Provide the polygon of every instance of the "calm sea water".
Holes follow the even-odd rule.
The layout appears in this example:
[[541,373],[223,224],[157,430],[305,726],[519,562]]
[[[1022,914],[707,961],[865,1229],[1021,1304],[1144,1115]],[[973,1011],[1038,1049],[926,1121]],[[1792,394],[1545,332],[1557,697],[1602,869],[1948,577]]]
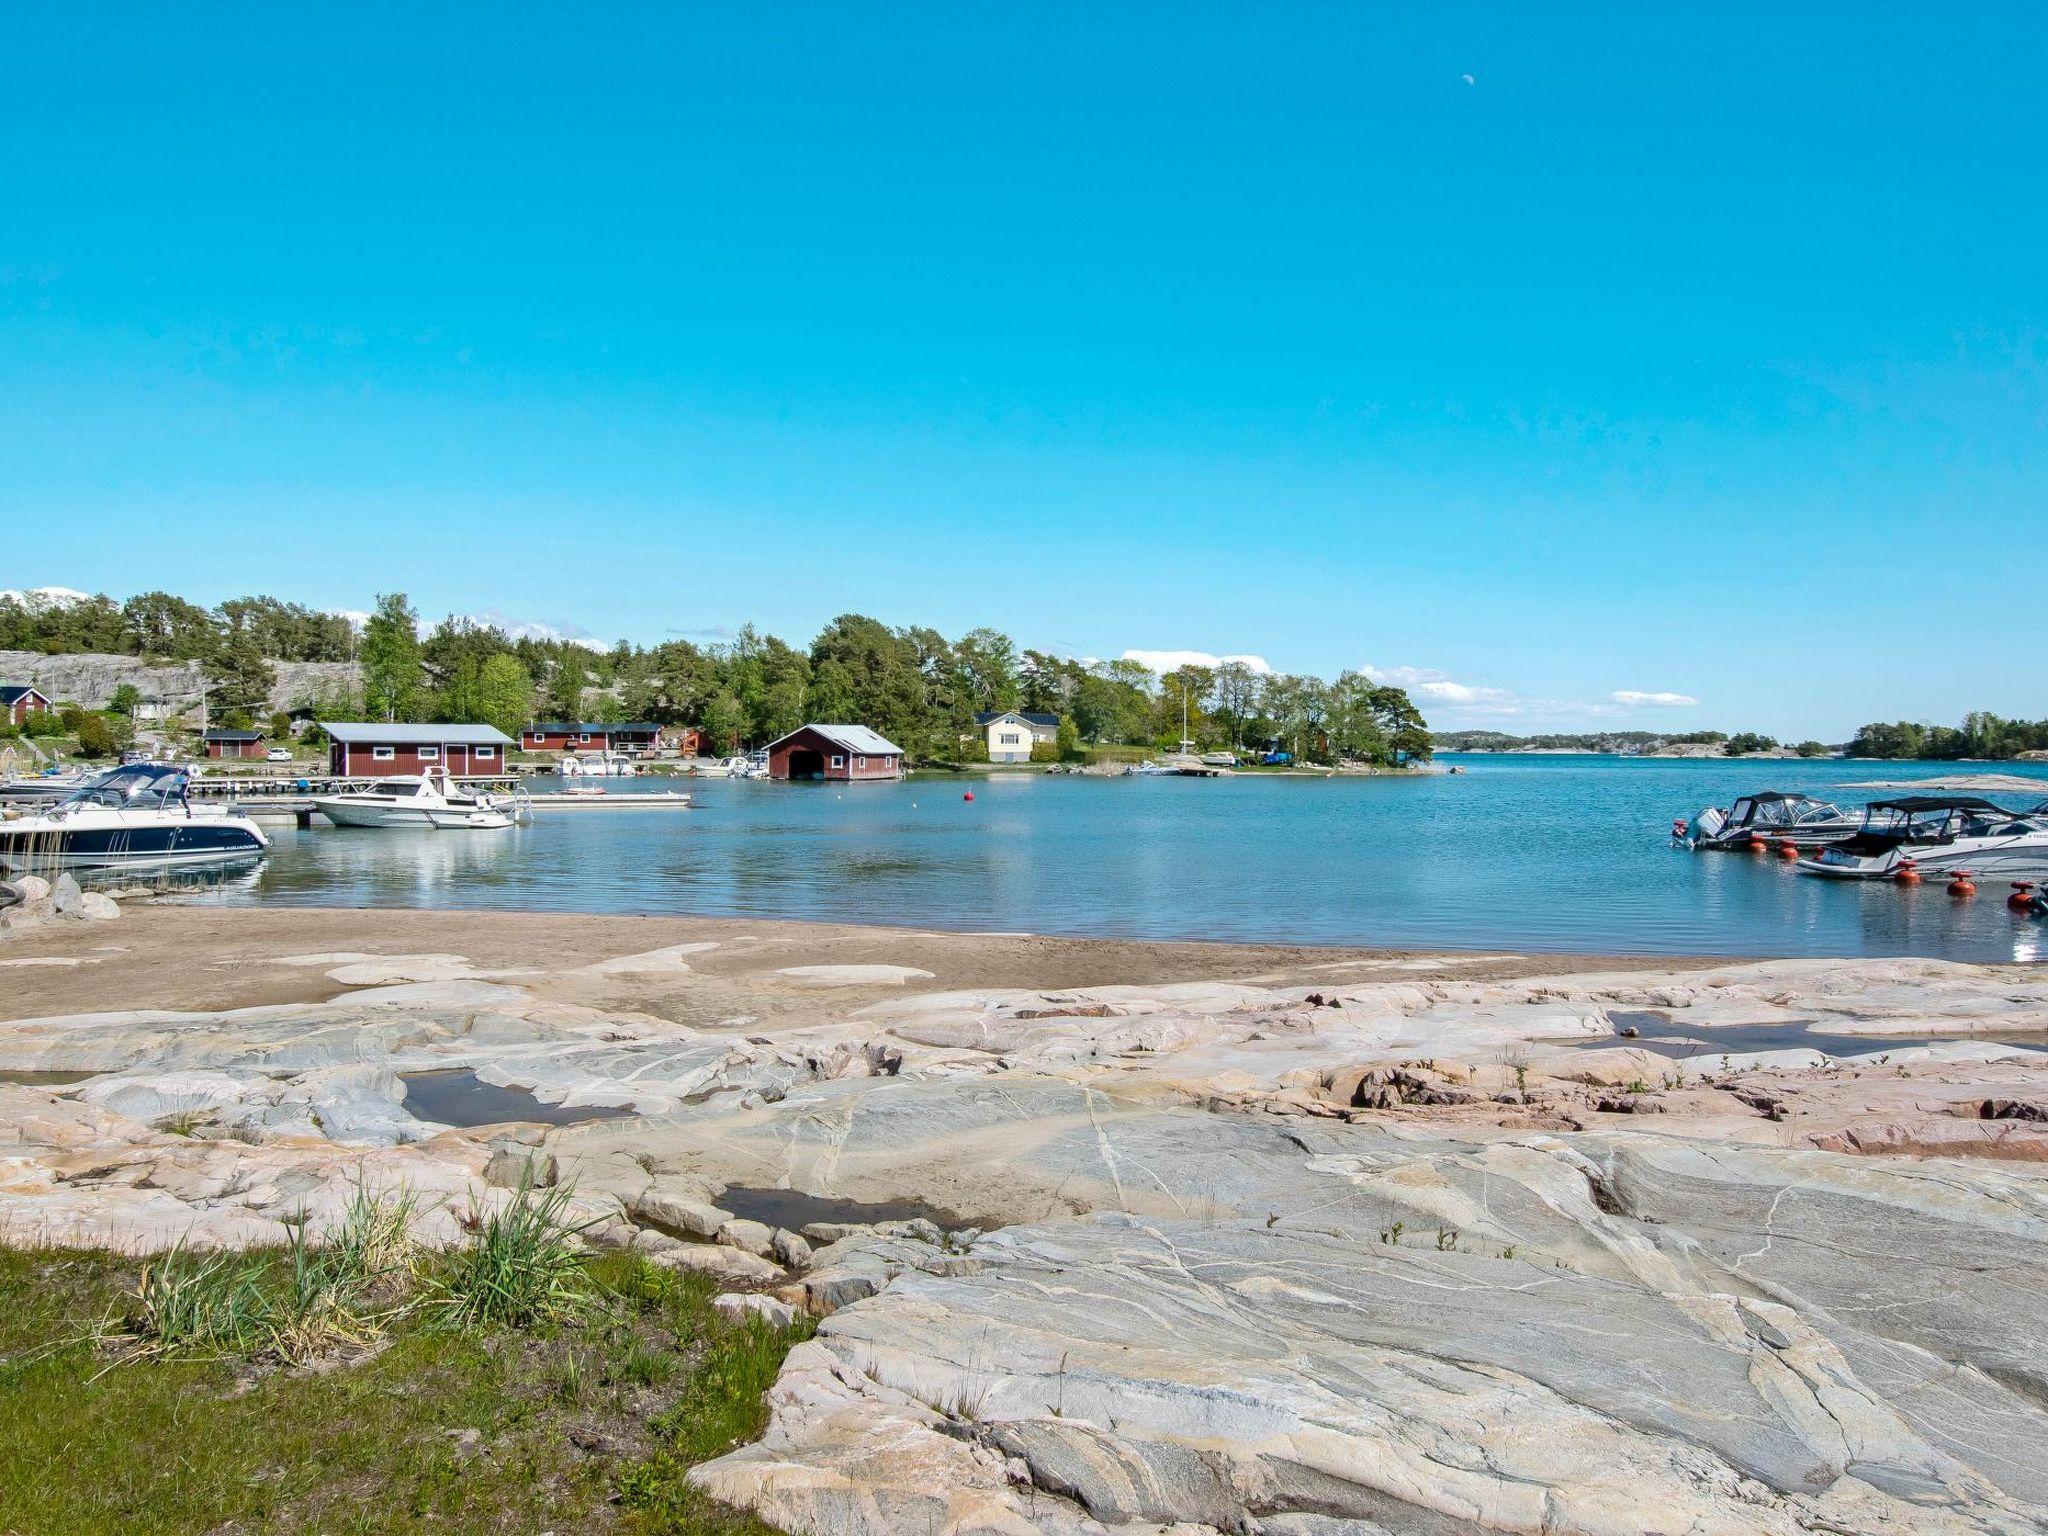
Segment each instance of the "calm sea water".
[[[1849,781],[1916,779],[1961,771],[1952,765],[1459,756],[1463,775],[1408,779],[1112,779],[1034,775],[846,787],[699,780],[693,811],[545,812],[514,832],[276,831],[274,855],[256,872],[226,881],[210,900],[364,907],[470,907],[788,918],[1060,934],[1592,952],[1754,955],[1929,955],[1972,960],[2037,960],[2048,943],[2048,923],[2009,914],[1998,886],[1962,903],[1934,884],[1916,889],[1803,878],[1774,858],[1676,851],[1667,840],[1671,819],[1761,788],[1803,790],[1857,805],[1884,792],[1841,789]],[[2033,767],[2040,793],[1991,797],[2015,804],[2048,799],[2048,771]]]

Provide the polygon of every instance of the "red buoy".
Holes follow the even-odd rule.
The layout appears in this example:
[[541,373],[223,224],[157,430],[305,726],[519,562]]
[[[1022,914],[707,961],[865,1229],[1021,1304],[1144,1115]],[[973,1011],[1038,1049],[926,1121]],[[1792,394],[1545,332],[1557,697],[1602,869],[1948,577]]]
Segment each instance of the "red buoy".
[[1907,859],[1901,861],[1894,873],[1893,878],[1898,884],[1917,884],[1922,883],[1923,878],[1919,871],[1915,860]]
[[1747,845],[1749,851],[1755,853],[1766,852],[1768,845],[1761,836],[1753,835]]
[[2030,909],[2035,881],[2013,881],[2012,886],[2012,893],[2007,899],[2008,908],[2024,911]]
[[1949,895],[1962,898],[1973,896],[1977,889],[1970,871],[1963,869],[1958,869],[1953,872],[1947,888]]
[[1800,856],[1800,850],[1794,841],[1788,837],[1781,841],[1776,850],[1781,858],[1796,858]]
[[963,800],[967,802],[972,802],[975,798],[973,791],[966,791],[963,796]]

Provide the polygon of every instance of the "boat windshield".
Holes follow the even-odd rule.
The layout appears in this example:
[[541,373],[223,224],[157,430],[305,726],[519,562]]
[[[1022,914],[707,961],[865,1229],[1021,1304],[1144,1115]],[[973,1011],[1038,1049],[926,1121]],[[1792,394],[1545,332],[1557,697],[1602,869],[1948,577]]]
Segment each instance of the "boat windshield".
[[185,770],[158,764],[139,764],[120,767],[96,776],[64,798],[62,805],[120,809],[154,808],[180,800],[188,787],[189,777]]

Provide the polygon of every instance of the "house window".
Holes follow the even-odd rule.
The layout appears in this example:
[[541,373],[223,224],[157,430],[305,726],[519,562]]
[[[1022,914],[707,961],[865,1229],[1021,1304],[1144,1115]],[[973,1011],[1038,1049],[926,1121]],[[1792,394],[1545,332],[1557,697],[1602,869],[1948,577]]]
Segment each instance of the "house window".
[[417,755],[420,761],[434,761],[439,759],[440,755],[439,747],[420,746],[417,750]]
[[865,755],[861,755],[856,758],[855,763],[856,768],[865,770],[867,764],[867,760]]
[[495,759],[497,755],[495,746],[479,746],[474,749],[474,755],[479,759]]
[[372,755],[373,761],[391,761],[395,759],[395,748],[387,746],[372,747]]
[[844,768],[845,764],[845,759],[843,755],[833,755],[830,759],[830,766],[833,768]]
[[577,740],[581,743],[589,743],[592,739],[592,733],[584,732],[577,735]]

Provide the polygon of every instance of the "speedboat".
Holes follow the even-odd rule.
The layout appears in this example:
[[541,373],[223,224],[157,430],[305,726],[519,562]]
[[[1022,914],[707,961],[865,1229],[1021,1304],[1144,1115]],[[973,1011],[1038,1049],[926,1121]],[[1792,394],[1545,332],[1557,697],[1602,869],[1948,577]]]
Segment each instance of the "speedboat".
[[270,845],[267,836],[235,806],[193,805],[187,795],[190,781],[187,770],[166,764],[144,763],[110,769],[87,780],[54,806],[0,822],[0,869],[14,875],[43,868],[217,863],[262,855]]
[[1880,879],[1897,877],[1905,864],[1926,875],[1964,870],[1980,876],[2048,874],[2048,817],[2041,808],[2018,813],[1973,796],[1926,796],[1874,802],[1867,807],[1861,827],[1851,836],[1798,861],[1797,868],[1805,873],[1836,879]]
[[1147,759],[1140,763],[1128,766],[1123,771],[1124,776],[1168,776],[1174,774],[1177,770],[1171,767],[1165,766],[1150,759]]
[[375,787],[364,791],[315,797],[313,804],[334,826],[354,828],[432,827],[435,812],[509,811],[511,805],[503,797],[458,790],[445,769],[431,769],[419,776],[399,776],[380,780]]
[[1710,807],[1695,815],[1687,830],[1687,840],[1694,849],[1744,849],[1755,839],[1790,838],[1800,843],[1827,844],[1845,839],[1858,831],[1862,824],[1860,816],[1804,794],[1769,791],[1737,798],[1727,810]]

